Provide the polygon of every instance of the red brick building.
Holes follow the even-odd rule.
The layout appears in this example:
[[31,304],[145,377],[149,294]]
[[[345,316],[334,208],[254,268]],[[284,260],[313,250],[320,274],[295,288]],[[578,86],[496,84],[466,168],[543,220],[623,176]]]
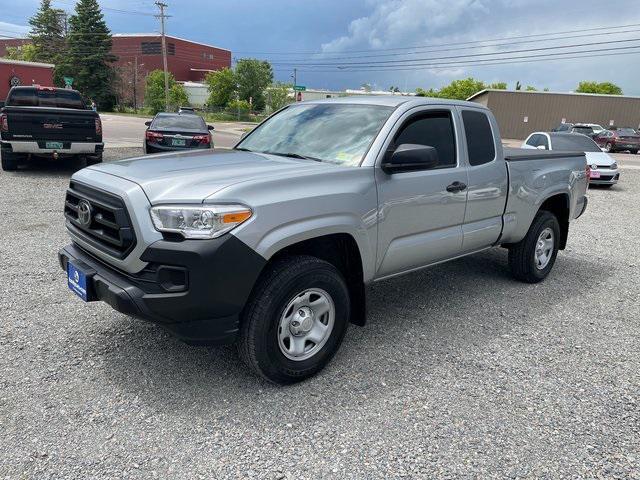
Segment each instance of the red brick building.
[[[166,37],[167,47],[168,69],[179,82],[190,81],[201,82],[208,72],[219,70],[226,67],[231,67],[231,51],[205,44],[191,41],[171,36]],[[148,72],[157,69],[163,69],[161,35],[154,34],[114,34],[112,53],[119,58],[115,65],[121,67],[132,66],[137,58],[138,65],[144,64],[140,69],[145,77]]]
[[53,86],[53,73],[54,65],[50,64],[9,60],[0,58],[0,102],[4,102],[8,92],[12,86],[27,86],[32,85]]

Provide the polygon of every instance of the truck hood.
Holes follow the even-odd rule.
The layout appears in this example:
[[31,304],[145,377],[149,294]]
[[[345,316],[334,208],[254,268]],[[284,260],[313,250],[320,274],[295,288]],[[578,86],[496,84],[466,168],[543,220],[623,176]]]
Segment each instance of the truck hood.
[[258,153],[235,151],[220,153],[207,151],[162,154],[136,158],[110,163],[99,164],[88,168],[116,176],[136,183],[143,189],[151,204],[183,202],[188,203],[201,203],[208,197],[225,188],[242,182],[259,181],[273,176],[282,177],[325,172],[329,169],[336,169],[335,165],[300,159],[295,159]]

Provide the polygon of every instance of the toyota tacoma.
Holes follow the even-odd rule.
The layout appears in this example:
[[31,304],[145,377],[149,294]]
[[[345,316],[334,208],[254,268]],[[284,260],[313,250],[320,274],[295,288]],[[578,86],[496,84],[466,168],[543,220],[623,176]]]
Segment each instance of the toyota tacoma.
[[63,210],[72,243],[58,253],[70,289],[85,301],[104,301],[123,314],[157,323],[190,344],[237,343],[240,357],[256,372],[272,382],[286,384],[306,379],[324,367],[338,350],[349,324],[366,324],[366,285],[498,246],[507,247],[509,266],[515,278],[528,283],[540,282],[552,271],[558,251],[566,247],[570,223],[585,211],[588,167],[583,153],[503,149],[495,119],[488,109],[473,103],[420,98],[391,97],[349,98],[299,103],[285,107],[247,134],[232,151],[169,153],[88,167],[72,175]]

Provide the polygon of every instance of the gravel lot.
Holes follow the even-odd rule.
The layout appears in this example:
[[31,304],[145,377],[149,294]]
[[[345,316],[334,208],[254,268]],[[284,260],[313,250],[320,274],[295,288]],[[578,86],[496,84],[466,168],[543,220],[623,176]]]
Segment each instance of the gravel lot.
[[[186,346],[154,326],[132,320],[99,303],[84,305],[69,293],[55,254],[67,241],[62,219],[62,199],[72,168],[44,164],[14,173],[0,172],[0,314],[0,478],[74,479],[151,478],[463,478],[640,478],[640,306],[640,255],[640,169],[623,170],[623,182],[611,190],[591,189],[589,210],[572,228],[568,250],[560,254],[553,275],[543,284],[531,286],[513,282],[508,273],[505,250],[494,250],[377,285],[371,289],[369,324],[366,328],[351,327],[340,353],[325,371],[307,383],[285,388],[272,386],[249,374],[238,362],[233,348],[199,348]],[[108,158],[134,155],[137,149],[108,150]]]

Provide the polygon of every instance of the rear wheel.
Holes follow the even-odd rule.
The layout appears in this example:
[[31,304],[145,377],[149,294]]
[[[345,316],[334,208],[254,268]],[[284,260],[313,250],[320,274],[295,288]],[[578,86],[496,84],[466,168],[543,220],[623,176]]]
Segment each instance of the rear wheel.
[[329,263],[310,256],[295,256],[276,261],[264,274],[254,290],[243,315],[238,348],[240,357],[254,372],[275,383],[289,384],[301,381],[314,375],[330,361],[339,348],[349,323],[350,301],[347,285],[339,271]]
[[89,166],[97,164],[102,163],[103,159],[103,154],[101,153],[99,154],[86,156],[86,165]]
[[560,227],[556,216],[547,211],[539,211],[535,218],[525,238],[520,242],[510,247],[508,259],[510,268],[515,278],[521,281],[529,283],[537,283],[545,279],[552,269],[556,259],[560,240]]
[[1,156],[1,166],[4,171],[13,171],[17,170],[18,166],[19,156],[14,153],[5,151],[0,154]]
[[605,151],[609,153],[613,153],[613,145],[610,143],[606,143],[605,147]]
[[633,149],[635,150],[630,150],[630,153],[636,155],[634,154],[638,154],[638,150],[637,150]]

